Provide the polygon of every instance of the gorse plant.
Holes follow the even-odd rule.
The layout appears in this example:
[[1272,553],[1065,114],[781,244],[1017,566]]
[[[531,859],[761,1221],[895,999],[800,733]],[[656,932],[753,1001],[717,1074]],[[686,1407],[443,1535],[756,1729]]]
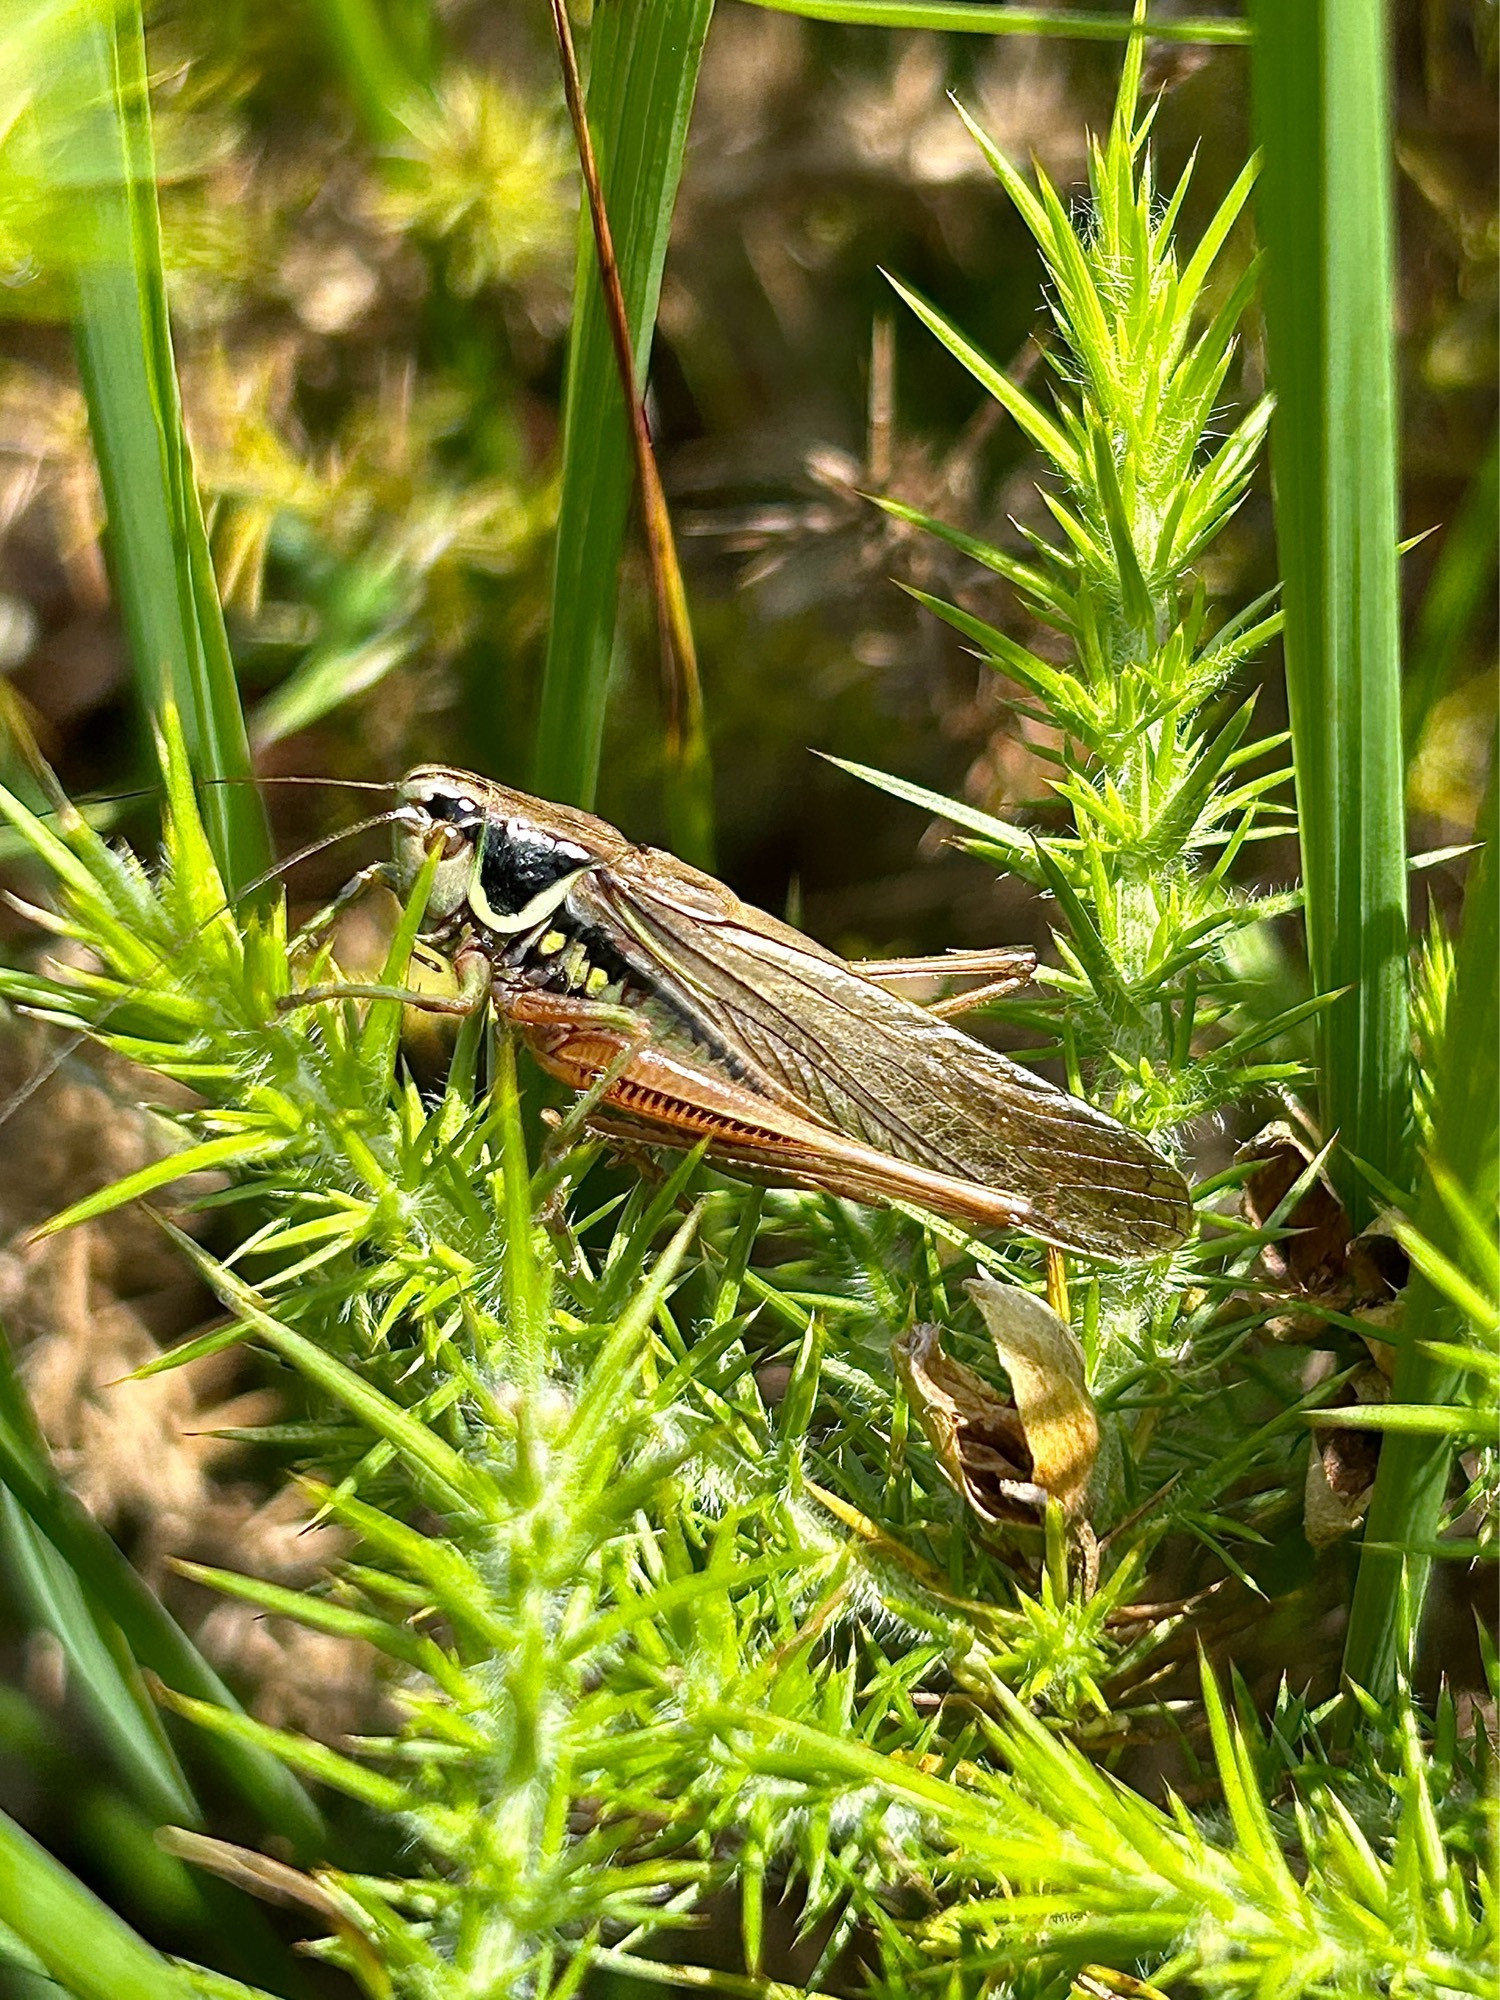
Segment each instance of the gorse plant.
[[[1258,1616],[1255,1543],[1294,1513],[1305,1411],[1330,1393],[1257,1338],[1256,1233],[1231,1220],[1144,1274],[1073,1269],[1071,1295],[1107,1442],[1082,1511],[1105,1538],[1097,1580],[1056,1507],[1011,1533],[979,1514],[921,1406],[916,1327],[939,1327],[960,1361],[992,1377],[1005,1299],[1043,1287],[1044,1251],[1019,1236],[998,1251],[926,1216],[724,1185],[690,1155],[668,1177],[591,1201],[596,1147],[566,1115],[532,1161],[511,1047],[487,1014],[464,1020],[443,1088],[423,1093],[403,1066],[398,1000],[282,1007],[298,988],[342,976],[316,935],[290,940],[280,903],[240,915],[206,837],[187,755],[171,711],[163,719],[166,861],[155,878],[64,806],[54,824],[5,792],[0,809],[56,887],[58,910],[40,915],[90,968],[0,971],[0,995],[196,1093],[163,1127],[176,1149],[55,1217],[52,1230],[88,1222],[203,1169],[230,1177],[198,1210],[239,1226],[232,1251],[164,1223],[229,1318],[150,1364],[154,1372],[251,1341],[297,1377],[322,1421],[257,1433],[300,1466],[307,1504],[348,1536],[348,1555],[310,1592],[192,1565],[197,1582],[380,1655],[395,1723],[337,1747],[245,1717],[163,1670],[165,1704],[220,1740],[344,1793],[388,1832],[382,1867],[260,1873],[326,1924],[323,1952],[376,2000],[566,2000],[599,1970],[768,1998],[789,1992],[767,1925],[771,1897],[790,1890],[812,1992],[997,1991],[1022,2000],[1171,1989],[1321,2000],[1490,1993],[1484,1746],[1460,1750],[1451,1702],[1429,1723],[1405,1695],[1343,1774],[1323,1754],[1319,1718],[1285,1696],[1266,1731],[1203,1670],[1204,1757],[1182,1674],[1174,1755],[1204,1802],[1155,1804],[1096,1764],[1150,1715],[1172,1734],[1157,1678],[1185,1664],[1192,1602],[1140,1602],[1163,1544],[1227,1597],[1231,1642]],[[1135,41],[1084,213],[1029,185],[976,133],[1045,254],[1058,339],[1052,409],[1007,381],[927,305],[915,308],[1051,460],[1056,533],[1017,556],[923,521],[1007,581],[1063,645],[1060,661],[935,602],[1058,731],[1067,831],[1039,831],[898,787],[957,821],[971,850],[1023,874],[1056,900],[1061,962],[1042,1001],[1010,1004],[1119,1115],[1166,1137],[1298,1072],[1274,1050],[1304,1009],[1266,1018],[1231,954],[1235,936],[1281,904],[1236,897],[1230,866],[1278,815],[1245,704],[1216,715],[1233,672],[1276,624],[1263,602],[1215,626],[1194,566],[1243,493],[1266,408],[1211,444],[1253,267],[1202,310],[1250,178],[1243,176],[1185,263],[1173,244],[1185,188],[1155,192]],[[743,1970],[677,1962],[713,1901],[737,1903]],[[435,849],[394,929],[381,982],[401,987],[438,866]],[[251,1994],[201,1967],[161,1967],[161,1993]],[[184,1830],[175,1851],[244,1881],[247,1856]],[[975,1313],[954,1282],[962,1258],[985,1268]],[[20,1931],[47,1967],[48,1937]]]
[[[369,1994],[452,1997],[570,1992],[590,1965],[673,1978],[650,1951],[719,1888],[737,1889],[749,1986],[759,1992],[768,1886],[790,1872],[825,1943],[809,1985],[818,1989],[855,1931],[880,1958],[888,1990],[913,1991],[943,1964],[965,1980],[1028,1971],[1015,1991],[1060,1992],[1086,1968],[1152,1966],[1227,1993],[1275,1976],[1286,1994],[1480,1993],[1488,1937],[1465,1874],[1475,1830],[1460,1772],[1437,1813],[1412,1710],[1401,1724],[1394,1860],[1372,1847],[1320,1764],[1297,1765],[1295,1718],[1275,1736],[1299,1810],[1291,1830],[1266,1812],[1253,1753],[1205,1684],[1230,1837],[1146,1804],[1031,1716],[1009,1687],[1046,1699],[1050,1676],[1109,1714],[1095,1675],[1131,1666],[1107,1626],[1129,1603],[1108,1588],[1086,1606],[1051,1571],[1036,1601],[1004,1614],[993,1586],[966,1600],[911,1545],[923,1484],[879,1495],[818,1413],[830,1403],[871,1451],[873,1383],[845,1365],[820,1389],[821,1331],[805,1311],[780,1404],[767,1406],[746,1342],[748,1298],[797,1313],[797,1294],[749,1268],[758,1202],[725,1234],[724,1194],[697,1204],[656,1251],[695,1165],[628,1203],[601,1252],[536,1220],[583,1161],[563,1152],[531,1172],[508,1049],[494,1046],[495,1089],[475,1104],[482,1024],[465,1026],[446,1089],[429,1104],[398,1073],[396,1004],[279,1013],[291,969],[278,920],[242,928],[226,910],[180,746],[168,746],[168,866],[158,886],[69,814],[56,835],[7,794],[0,804],[63,887],[61,929],[115,969],[87,979],[7,972],[5,994],[197,1089],[196,1142],[57,1218],[65,1227],[207,1165],[239,1169],[231,1200],[263,1217],[227,1264],[175,1229],[176,1241],[233,1318],[150,1366],[171,1366],[248,1338],[297,1371],[336,1417],[308,1502],[344,1526],[356,1550],[315,1594],[190,1565],[186,1573],[271,1614],[370,1645],[385,1658],[402,1720],[395,1734],[333,1748],[167,1688],[167,1703],[205,1728],[347,1795],[403,1832],[406,1871],[274,1876],[332,1927],[326,1950]],[[183,1833],[175,1851],[242,1875],[243,1856]],[[420,882],[386,970],[399,980],[428,884]],[[891,1919],[895,1890],[919,1890],[931,1913],[916,1929]],[[186,1967],[184,1991],[239,1990]]]
[[[1014,419],[1042,455],[1055,481],[1041,490],[1055,532],[1024,528],[1019,552],[990,545],[888,498],[885,510],[939,536],[1011,586],[1028,618],[1055,640],[1040,652],[958,606],[917,593],[1019,691],[1014,705],[1060,737],[1053,791],[1069,812],[1068,831],[1053,831],[1055,808],[1034,829],[862,772],[957,823],[966,851],[1027,878],[1054,898],[1059,968],[1039,972],[1042,998],[999,1002],[993,1012],[1044,1034],[1077,1087],[1091,1086],[1118,1116],[1168,1138],[1301,1075],[1292,1033],[1313,1003],[1267,1011],[1238,972],[1236,944],[1249,927],[1294,904],[1294,897],[1249,898],[1232,887],[1232,867],[1253,842],[1286,826],[1280,739],[1251,736],[1252,701],[1233,699],[1231,677],[1279,627],[1269,599],[1216,618],[1196,566],[1243,497],[1271,406],[1264,397],[1224,435],[1222,413],[1240,320],[1256,283],[1253,258],[1226,280],[1218,272],[1254,177],[1246,168],[1187,257],[1174,238],[1191,168],[1165,198],[1156,189],[1148,139],[1153,114],[1138,105],[1141,46],[1128,53],[1110,133],[1090,147],[1090,203],[1073,216],[1043,175],[1035,190],[973,124],[969,127],[1042,252],[1055,339],[1042,350],[1057,387],[1049,405],[1007,378],[929,304],[897,285],[918,317]],[[1105,1444],[1092,1504],[1101,1531],[1156,1492],[1171,1492],[1143,1532],[1147,1542],[1175,1521],[1206,1537],[1229,1562],[1217,1498],[1250,1461],[1269,1453],[1286,1472],[1296,1441],[1250,1426],[1256,1443],[1226,1461],[1216,1402],[1256,1315],[1225,1309],[1253,1259],[1229,1217],[1213,1217],[1199,1243],[1149,1272],[1095,1277],[1079,1290],[1091,1380],[1104,1405]]]
[[1058,342],[1043,352],[1060,385],[1052,411],[1007,378],[931,307],[898,283],[907,304],[1017,422],[1054,471],[1060,490],[1041,489],[1061,539],[1030,531],[1025,561],[887,501],[887,509],[940,534],[1012,585],[1026,613],[1059,635],[1063,659],[1054,662],[953,606],[924,599],[1022,691],[1023,704],[1064,738],[1055,789],[1074,819],[1070,836],[1034,837],[1003,821],[987,827],[964,815],[971,850],[1030,877],[1058,900],[1063,971],[1048,976],[1069,1062],[1111,1063],[1097,1080],[1122,1113],[1149,1129],[1178,1127],[1288,1073],[1244,1061],[1280,1024],[1247,1041],[1203,1037],[1225,1012],[1222,943],[1266,911],[1230,895],[1229,870],[1247,841],[1288,812],[1266,801],[1288,772],[1245,773],[1282,740],[1247,741],[1249,702],[1215,722],[1212,705],[1236,671],[1279,627],[1265,599],[1214,627],[1195,564],[1242,499],[1271,408],[1264,397],[1223,440],[1214,441],[1240,320],[1256,283],[1253,259],[1230,282],[1201,332],[1202,304],[1254,177],[1248,168],[1224,200],[1192,256],[1180,265],[1173,234],[1192,169],[1164,201],[1156,192],[1147,140],[1152,115],[1137,116],[1140,45],[1130,55],[1109,139],[1090,148],[1091,207],[1075,222],[1044,176],[1036,193],[970,121],[970,129],[1042,250]]
[[[1090,147],[1090,205],[1073,217],[1044,175],[1035,190],[969,120],[971,131],[1042,251],[1055,339],[1042,350],[1058,386],[1049,406],[1009,379],[931,306],[898,283],[903,299],[1036,445],[1057,481],[1040,491],[1056,532],[1026,529],[1020,553],[988,544],[889,499],[886,511],[936,534],[1010,584],[1027,616],[1057,636],[1049,658],[961,608],[917,593],[1020,692],[1015,705],[1061,735],[1054,791],[1071,815],[1069,832],[1045,832],[868,775],[959,824],[965,850],[1030,880],[1055,899],[1060,968],[1038,973],[1043,999],[999,1003],[994,1012],[1045,1033],[1077,1085],[1085,1078],[1126,1121],[1169,1135],[1300,1073],[1274,1049],[1306,1010],[1236,1013],[1235,937],[1288,903],[1233,891],[1230,870],[1250,842],[1284,826],[1288,809],[1270,797],[1289,775],[1274,758],[1283,740],[1250,737],[1252,702],[1227,696],[1233,673],[1276,633],[1279,618],[1265,598],[1226,619],[1214,619],[1196,565],[1243,497],[1271,406],[1264,397],[1222,438],[1218,433],[1239,323],[1256,283],[1253,259],[1213,293],[1220,261],[1254,179],[1248,167],[1225,198],[1190,257],[1180,258],[1174,234],[1192,168],[1165,199],[1156,189],[1148,141],[1152,113],[1138,110],[1140,43],[1129,52],[1110,134]],[[1179,1345],[1172,1306],[1181,1276],[1108,1283],[1090,1361],[1096,1386],[1112,1385]]]

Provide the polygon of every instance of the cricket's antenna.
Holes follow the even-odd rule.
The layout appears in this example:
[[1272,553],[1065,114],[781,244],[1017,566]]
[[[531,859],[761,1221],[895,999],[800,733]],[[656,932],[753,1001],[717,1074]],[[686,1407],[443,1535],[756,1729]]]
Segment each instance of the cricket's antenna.
[[195,781],[199,787],[243,785],[252,785],[258,788],[269,786],[307,786],[337,789],[357,789],[387,793],[397,791],[399,787],[396,781],[378,781],[322,775],[288,775],[200,778]]
[[[404,808],[397,806],[368,817],[303,846],[239,888],[235,894],[196,925],[190,936],[200,936],[216,919],[232,911],[240,901],[272,883],[295,866],[342,841],[399,819]],[[72,1035],[57,1053],[22,1085],[0,1112],[0,1127],[4,1125],[58,1074],[80,1047],[87,1043],[116,1012],[146,989],[144,980],[116,996],[91,1025],[89,1030]],[[395,787],[371,783],[371,789],[389,790]]]
[[[294,851],[260,875],[239,887],[233,899],[205,922],[210,922],[240,901],[265,887],[302,862],[347,839],[398,820],[405,808],[395,807],[365,818],[311,842]],[[383,786],[378,789],[395,789]]]
[[[377,781],[316,775],[198,777],[193,781],[197,789],[243,785],[250,785],[259,788],[269,786],[306,786],[370,791],[388,794],[400,790],[397,781]],[[71,799],[64,805],[34,808],[35,817],[44,819],[57,816],[69,810],[83,811],[92,806],[102,806],[161,797],[160,786],[142,786],[110,794],[93,794],[83,798]]]

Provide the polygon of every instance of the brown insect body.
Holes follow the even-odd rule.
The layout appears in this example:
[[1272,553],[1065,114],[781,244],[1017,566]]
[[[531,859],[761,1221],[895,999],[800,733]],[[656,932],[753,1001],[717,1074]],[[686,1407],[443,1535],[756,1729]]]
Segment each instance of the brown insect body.
[[408,889],[436,839],[445,845],[424,924],[424,936],[460,962],[485,961],[492,1000],[546,1070],[582,1090],[618,1066],[591,1119],[601,1129],[680,1148],[707,1140],[709,1156],[729,1169],[868,1202],[910,1201],[972,1227],[1017,1227],[1067,1248],[1110,1257],[1159,1256],[1183,1239],[1192,1218],[1183,1177],[1140,1136],[915,1005],[789,926],[743,903],[725,885],[660,850],[634,846],[604,821],[445,767],[424,766],[402,781],[394,876],[398,889]]

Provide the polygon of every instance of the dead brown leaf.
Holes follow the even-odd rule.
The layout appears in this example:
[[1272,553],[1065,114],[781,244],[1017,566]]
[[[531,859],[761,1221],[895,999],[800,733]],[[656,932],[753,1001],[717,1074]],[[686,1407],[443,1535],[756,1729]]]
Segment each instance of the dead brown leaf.
[[940,1328],[919,1323],[894,1343],[893,1354],[913,1407],[946,1478],[986,1523],[1038,1523],[1052,1499],[1072,1518],[1082,1511],[1099,1444],[1097,1417],[1085,1378],[1082,1352],[1074,1333],[1043,1300],[1028,1292],[983,1277],[967,1284],[984,1318],[1011,1386],[1009,1398],[944,1350]]

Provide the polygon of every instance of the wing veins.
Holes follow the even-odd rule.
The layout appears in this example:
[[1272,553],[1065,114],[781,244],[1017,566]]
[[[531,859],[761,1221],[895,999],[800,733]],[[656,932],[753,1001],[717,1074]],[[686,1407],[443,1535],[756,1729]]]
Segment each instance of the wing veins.
[[[1138,1134],[859,974],[772,920],[760,934],[755,913],[715,882],[716,903],[708,910],[673,898],[672,885],[609,868],[595,872],[579,888],[650,955],[653,980],[686,1023],[699,1022],[705,1035],[727,1040],[797,1112],[895,1156],[963,1181],[1022,1195],[1081,1247],[1151,1255],[1179,1240],[1191,1220],[1186,1187],[1177,1171]],[[849,1065],[838,1044],[844,1022],[862,1049],[878,1034],[879,1078]],[[906,1112],[909,1105],[931,1111],[931,1125],[919,1127]],[[780,995],[789,986],[806,1000],[795,1012]],[[712,932],[716,950],[697,941],[706,927]]]

